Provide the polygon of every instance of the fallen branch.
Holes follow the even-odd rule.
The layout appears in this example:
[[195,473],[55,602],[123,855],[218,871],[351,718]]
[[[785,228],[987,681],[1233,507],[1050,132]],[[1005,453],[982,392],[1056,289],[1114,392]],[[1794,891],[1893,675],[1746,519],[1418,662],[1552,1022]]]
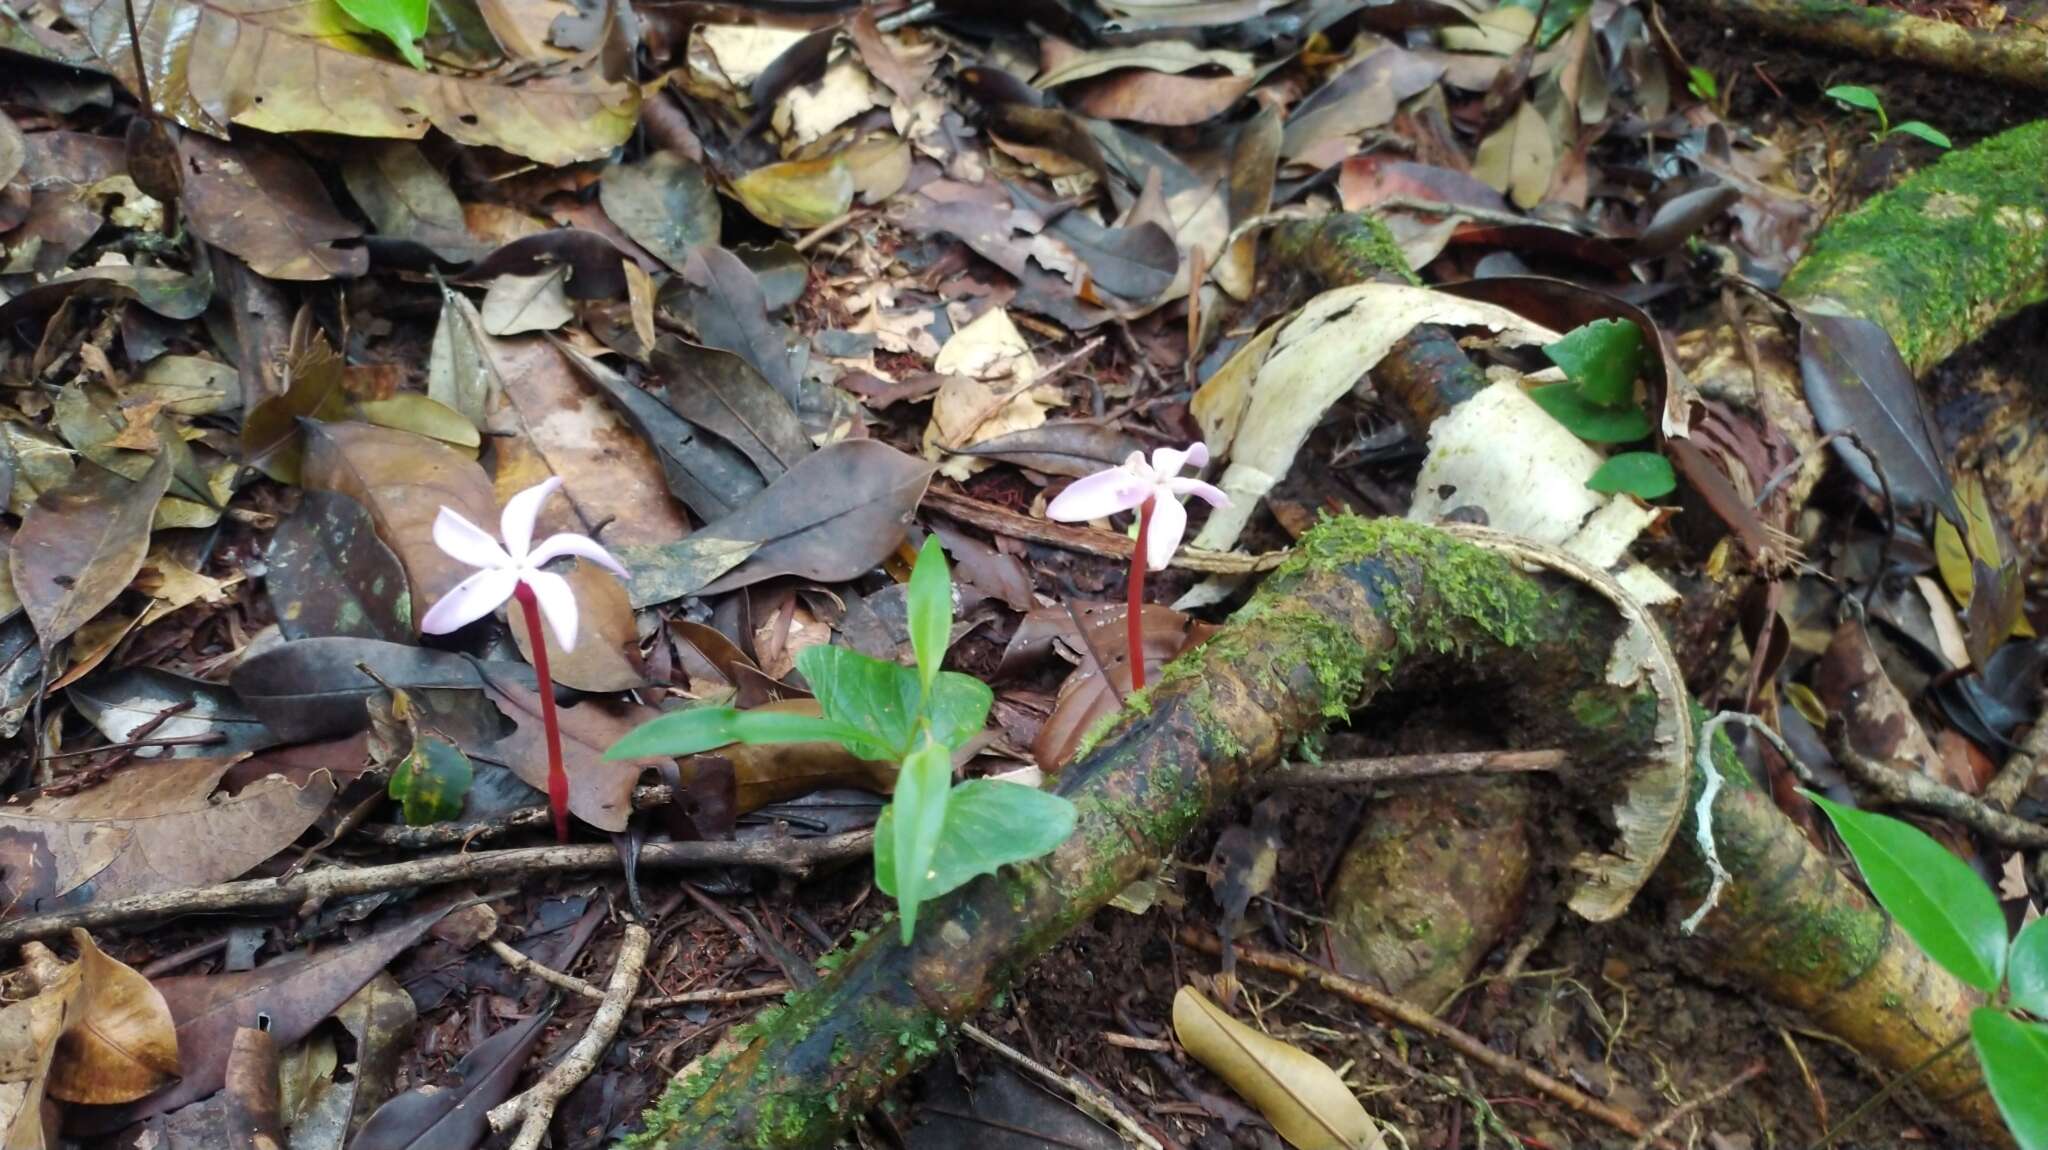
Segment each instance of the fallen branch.
[[1370,758],[1353,758],[1292,762],[1274,772],[1266,781],[1277,788],[1316,785],[1356,785],[1428,778],[1552,771],[1561,770],[1568,762],[1567,752],[1554,749],[1421,754]]
[[559,1103],[591,1074],[616,1034],[631,1003],[650,949],[651,935],[646,927],[636,922],[628,922],[604,996],[586,1030],[573,1047],[534,1086],[488,1111],[490,1128],[501,1133],[518,1121],[520,1127],[509,1150],[538,1150]]
[[1831,732],[1829,748],[1853,779],[1875,791],[1893,805],[1945,817],[1978,832],[1997,845],[2011,849],[2036,850],[2048,847],[2048,827],[2015,816],[1915,771],[1906,770],[1859,753],[1849,738]]
[[[614,869],[620,865],[619,849],[607,843],[454,854],[362,868],[329,867],[301,874],[283,882],[266,878],[110,900],[0,922],[0,946],[57,935],[76,927],[95,929],[188,914],[258,911],[297,906],[302,903],[411,887],[532,874]],[[819,838],[764,839],[729,842],[647,843],[640,848],[640,867],[755,866],[803,877],[824,863],[860,858],[870,853],[871,832],[864,831]]]
[[[1284,954],[1235,946],[1238,961],[1315,985],[1358,1004],[1388,1020],[1420,1032],[1493,1071],[1515,1079],[1571,1109],[1639,1139],[1649,1135],[1649,1128],[1640,1120],[1528,1065],[1438,1018],[1425,1009],[1370,986]],[[1215,935],[1184,926],[1178,936],[1182,943],[1209,954],[1222,954],[1221,942]]]
[[1897,59],[1987,81],[2048,90],[2048,35],[2015,20],[1995,29],[1970,28],[1949,21],[1913,15],[1900,9],[1845,0],[1695,0],[1694,6],[1717,21],[1730,21],[1810,44],[1833,48],[1875,60]]

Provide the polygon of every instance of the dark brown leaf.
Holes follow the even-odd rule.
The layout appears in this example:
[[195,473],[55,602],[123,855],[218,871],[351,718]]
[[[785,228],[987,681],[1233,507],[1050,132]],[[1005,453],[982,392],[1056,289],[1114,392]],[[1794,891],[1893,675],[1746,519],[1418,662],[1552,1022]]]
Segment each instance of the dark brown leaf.
[[[1892,498],[1904,506],[1928,506],[1960,526],[1965,520],[1952,488],[1949,470],[1913,375],[1885,329],[1863,318],[1801,311],[1798,316],[1801,322],[1800,363],[1805,395],[1822,432],[1853,431],[1876,456]],[[1845,437],[1832,441],[1838,457],[1870,492],[1884,490],[1868,455]]]
[[607,366],[565,345],[561,348],[565,359],[589,382],[600,390],[659,457],[669,491],[705,523],[721,519],[767,484],[757,471],[737,449],[699,430],[656,397],[638,387]]
[[151,667],[131,667],[95,675],[69,687],[66,698],[111,743],[123,743],[148,726],[152,737],[173,738],[211,735],[217,742],[140,751],[140,757],[212,758],[259,750],[275,745],[280,739],[257,718],[245,710],[230,688]]
[[700,590],[704,594],[722,593],[782,574],[829,582],[851,579],[876,565],[903,541],[908,520],[930,479],[932,466],[873,439],[841,441],[813,453],[726,519],[698,533],[707,538],[758,543],[758,549],[737,566]]
[[669,407],[684,419],[716,435],[744,454],[768,480],[777,479],[813,450],[792,406],[748,361],[727,351],[690,344],[671,336],[663,336],[656,344],[650,366],[664,381]]
[[636,242],[676,270],[682,270],[693,247],[719,242],[721,223],[720,203],[700,163],[667,151],[657,151],[635,163],[613,165],[605,174],[598,190],[606,215]]
[[306,639],[270,648],[243,661],[230,680],[240,700],[281,738],[293,742],[308,742],[352,733],[370,725],[364,701],[385,689],[357,666],[364,663],[385,682],[400,688],[431,687],[473,688],[483,685],[475,664],[460,655],[362,638],[331,637]]
[[1122,464],[1130,454],[1144,447],[1135,437],[1101,424],[1082,422],[1055,422],[1006,434],[959,449],[959,453],[1001,460],[1050,474],[1079,477]]
[[414,633],[410,590],[399,558],[376,536],[374,520],[360,502],[332,491],[306,490],[296,511],[279,524],[268,545],[266,586],[281,632],[290,640],[327,636],[352,636],[406,644]]
[[[608,761],[603,753],[628,732],[657,714],[651,707],[590,700],[557,711],[569,788],[569,810],[579,819],[604,831],[623,832],[633,811],[632,794],[643,772],[658,760]],[[498,741],[476,753],[502,762],[536,791],[547,791],[548,761],[538,695],[530,686],[493,673],[487,681],[488,692],[517,729]]]
[[769,318],[764,293],[754,273],[731,252],[716,246],[703,246],[692,253],[681,276],[664,295],[663,303],[673,308],[696,333],[700,343],[737,354],[756,369],[793,406],[801,401],[800,387],[789,353],[789,333],[783,325]]
[[351,1143],[352,1150],[471,1150],[488,1134],[487,1111],[510,1095],[532,1048],[543,1036],[552,1011],[545,1009],[473,1046],[453,1068],[458,1082],[448,1087],[421,1086],[390,1099],[369,1118]]
[[152,520],[172,478],[170,453],[164,451],[140,480],[130,480],[91,463],[81,463],[68,483],[40,495],[25,516],[11,546],[10,564],[13,586],[45,651],[72,634],[115,600],[136,576],[148,551]]
[[250,137],[232,146],[193,131],[180,138],[185,217],[196,237],[243,258],[256,272],[274,279],[311,281],[359,276],[368,269],[368,252],[360,247],[341,248],[335,241],[358,239],[362,229],[339,214],[312,167],[277,143]]

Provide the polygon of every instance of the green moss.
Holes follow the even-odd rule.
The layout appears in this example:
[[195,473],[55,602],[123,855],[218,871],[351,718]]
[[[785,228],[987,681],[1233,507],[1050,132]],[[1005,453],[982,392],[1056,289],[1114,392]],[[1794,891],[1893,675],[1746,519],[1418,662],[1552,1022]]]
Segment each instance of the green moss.
[[659,1099],[642,1114],[642,1128],[621,1140],[616,1150],[655,1150],[664,1144],[666,1134],[707,1092],[733,1060],[731,1054],[714,1054],[700,1060],[682,1076],[671,1081]]
[[2039,120],[1951,154],[1824,229],[1784,283],[1783,294],[1801,304],[1831,303],[1883,326],[1915,373],[1927,370],[2001,316],[2048,295],[2048,121]]
[[1335,287],[1391,276],[1409,284],[1420,283],[1390,231],[1380,219],[1363,213],[1336,212],[1311,220],[1286,221],[1276,226],[1270,236],[1273,261],[1308,274],[1324,286]]

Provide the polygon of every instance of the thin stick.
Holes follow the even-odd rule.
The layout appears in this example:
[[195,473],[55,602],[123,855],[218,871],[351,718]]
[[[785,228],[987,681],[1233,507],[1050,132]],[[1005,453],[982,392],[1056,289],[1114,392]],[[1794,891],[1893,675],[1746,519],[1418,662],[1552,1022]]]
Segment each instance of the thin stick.
[[487,1116],[492,1129],[501,1132],[517,1121],[520,1129],[511,1144],[511,1150],[538,1150],[559,1103],[593,1071],[619,1029],[639,983],[651,945],[651,933],[640,923],[628,922],[605,994],[587,1029],[572,1048],[536,1084],[523,1093],[493,1108]]
[[165,747],[210,745],[226,742],[226,736],[218,731],[199,734],[138,739],[92,747],[53,752],[43,756],[47,760],[55,760],[107,752],[128,751],[148,747]]
[[962,1032],[970,1039],[1007,1061],[1066,1093],[1087,1109],[1110,1121],[1132,1141],[1148,1150],[1163,1150],[1161,1143],[1142,1127],[1111,1097],[1092,1085],[1054,1071],[984,1031],[972,1023],[962,1025]]
[[1768,1063],[1760,1058],[1751,1063],[1733,1079],[1705,1094],[1678,1106],[1651,1127],[1632,1145],[1631,1150],[1647,1150],[1653,1141],[1663,1136],[1688,1115],[1704,1107],[1717,1103],[1742,1086],[1762,1074]]
[[515,586],[514,596],[520,606],[529,638],[530,657],[535,671],[548,756],[548,795],[558,843],[566,844],[570,841],[569,820],[569,793],[547,650],[536,594],[528,583],[521,579]]
[[[1110,559],[1128,561],[1136,550],[1130,537],[1110,531],[1034,518],[966,495],[934,487],[926,490],[922,503],[970,525],[1020,539]],[[1176,552],[1170,566],[1203,574],[1240,575],[1262,572],[1278,566],[1288,558],[1289,552],[1279,551],[1256,555],[1184,547]]]
[[1889,762],[1873,759],[1857,750],[1839,719],[1830,723],[1827,735],[1829,748],[1851,776],[1897,806],[1943,815],[1985,836],[2002,847],[2034,851],[2048,846],[2048,828],[1997,808],[1916,771],[1899,769]]
[[1262,780],[1275,787],[1337,784],[1352,785],[1451,776],[1557,771],[1568,765],[1567,752],[1557,749],[1537,749],[1425,754],[1359,758],[1327,759],[1314,762],[1289,762]]
[[[753,987],[689,991],[666,995],[643,996],[633,1000],[632,1008],[646,1010],[696,1004],[727,1003],[784,996],[793,989],[788,983],[779,982]],[[607,992],[588,981],[540,963],[502,940],[490,939],[487,946],[511,969],[585,998],[601,1000]]]
[[1913,1067],[1888,1082],[1840,1123],[1826,1131],[1808,1150],[1825,1150],[1856,1124],[1861,1119],[1934,1064],[1954,1052],[1971,1037],[1968,1031],[1961,1033]]
[[[1648,1129],[1640,1120],[1491,1047],[1415,1005],[1360,982],[1342,976],[1288,955],[1236,946],[1237,961],[1314,984],[1350,1000],[1387,1019],[1423,1033],[1495,1071],[1513,1077],[1575,1111],[1597,1119],[1633,1137],[1642,1138]],[[1223,947],[1216,935],[1184,926],[1178,936],[1185,945],[1212,955],[1221,955]],[[1653,1144],[1668,1147],[1669,1141],[1659,1138]]]
[[[295,907],[307,901],[366,894],[401,888],[540,873],[607,870],[621,866],[619,850],[611,843],[450,854],[364,868],[327,867],[301,874],[285,882],[264,878],[122,898],[0,922],[0,947],[61,934],[74,927],[95,928],[197,913],[245,912]],[[645,843],[640,847],[639,864],[642,868],[732,865],[758,866],[802,877],[818,864],[866,856],[871,848],[871,830],[811,839],[772,838],[740,842]]]
[[[2048,761],[2048,713],[2041,713],[2037,718],[2027,737],[2009,757],[2006,763],[1984,789],[1983,801],[1995,809],[2010,811],[2031,784],[2043,761]],[[2044,694],[2041,708],[2048,712],[2048,694]]]
[[1137,533],[1128,582],[1126,627],[1127,635],[1127,654],[1132,676],[1132,692],[1142,691],[1145,686],[1145,667],[1143,645],[1142,608],[1144,604],[1144,579],[1148,564],[1147,544],[1149,524],[1152,517],[1153,499],[1148,498],[1138,509]]

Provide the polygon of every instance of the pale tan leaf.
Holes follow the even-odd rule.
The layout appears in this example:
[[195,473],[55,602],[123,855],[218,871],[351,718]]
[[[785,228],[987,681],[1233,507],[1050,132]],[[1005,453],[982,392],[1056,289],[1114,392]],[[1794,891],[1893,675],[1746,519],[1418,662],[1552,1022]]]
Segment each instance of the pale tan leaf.
[[1256,1031],[1232,1018],[1191,987],[1181,987],[1172,1007],[1175,1036],[1190,1054],[1254,1106],[1290,1144],[1300,1150],[1378,1150],[1384,1143],[1379,1128],[1335,1071],[1309,1053]]
[[75,966],[81,994],[70,1015],[71,1023],[57,1044],[46,1087],[50,1096],[74,1103],[101,1105],[125,1103],[144,1096],[175,1078],[180,1068],[175,1024],[161,992],[142,974],[103,953],[84,930],[74,929],[71,935],[81,954]]
[[[564,652],[551,628],[543,628],[551,675],[554,681],[581,690],[595,692],[621,691],[646,685],[648,680],[638,656],[638,637],[633,611],[623,584],[612,574],[579,558],[564,575],[579,606],[575,649]],[[512,632],[520,653],[531,662],[533,652],[525,626],[514,626]]]
[[1472,174],[1495,189],[1508,194],[1515,205],[1528,209],[1541,202],[1551,183],[1558,161],[1556,146],[1550,127],[1532,103],[1524,101],[1509,121],[1479,143]]
[[501,337],[557,329],[575,317],[568,300],[565,285],[570,265],[561,264],[537,275],[506,275],[498,277],[487,291],[481,310],[483,329],[488,334]]

